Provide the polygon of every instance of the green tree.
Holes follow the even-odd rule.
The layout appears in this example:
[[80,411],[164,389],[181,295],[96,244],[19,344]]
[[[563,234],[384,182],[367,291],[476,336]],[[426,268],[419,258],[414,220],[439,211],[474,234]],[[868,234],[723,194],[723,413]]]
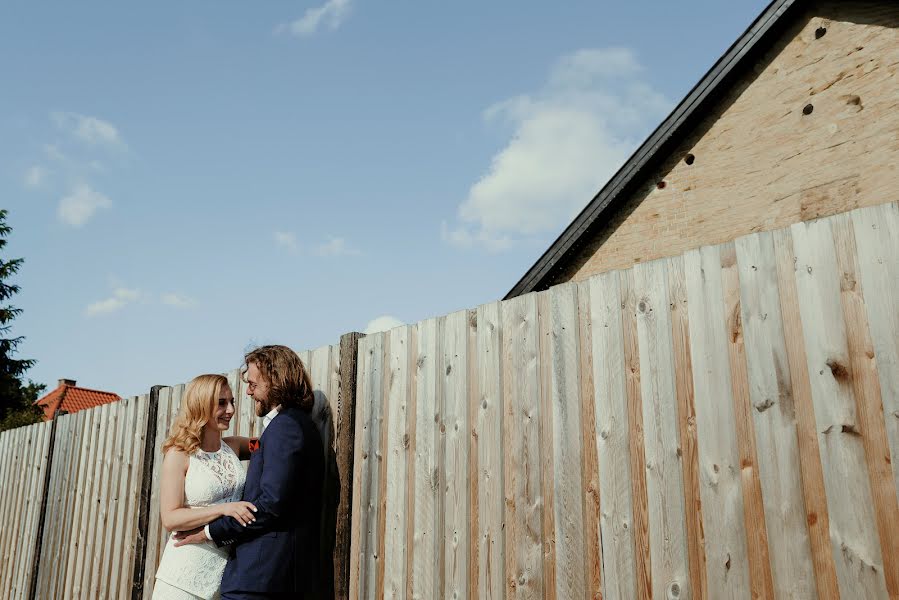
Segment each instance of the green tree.
[[[13,319],[21,313],[21,309],[15,307],[8,302],[20,289],[18,285],[9,283],[9,279],[16,273],[24,262],[22,258],[6,260],[0,255],[0,431],[41,421],[42,412],[33,404],[46,386],[29,381],[26,385],[23,380],[24,374],[36,362],[31,359],[19,359],[14,357],[23,337],[10,337]],[[0,252],[7,244],[6,238],[13,229],[6,223],[7,211],[0,209]]]

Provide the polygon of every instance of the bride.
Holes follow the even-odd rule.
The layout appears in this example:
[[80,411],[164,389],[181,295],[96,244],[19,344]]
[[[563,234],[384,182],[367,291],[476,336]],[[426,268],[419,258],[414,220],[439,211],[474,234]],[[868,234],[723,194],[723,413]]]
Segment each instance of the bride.
[[[232,516],[244,525],[254,521],[255,505],[240,500],[245,480],[245,471],[239,460],[249,458],[248,438],[222,436],[234,413],[234,398],[226,377],[219,375],[199,375],[188,384],[178,415],[162,448],[164,454],[160,488],[160,509],[162,526],[169,531],[182,531],[204,526],[220,516]],[[152,599],[157,600],[209,600],[218,598],[221,580],[228,555],[227,548],[219,548],[212,542],[176,547],[170,535],[159,564]]]

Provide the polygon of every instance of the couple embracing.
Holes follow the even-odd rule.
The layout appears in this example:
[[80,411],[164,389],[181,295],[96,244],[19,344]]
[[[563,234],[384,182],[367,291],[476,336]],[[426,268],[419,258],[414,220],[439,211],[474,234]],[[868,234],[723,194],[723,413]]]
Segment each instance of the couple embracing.
[[[263,346],[246,354],[242,371],[248,394],[254,401],[256,415],[263,418],[263,432],[258,441],[243,437],[222,437],[235,411],[233,392],[223,375],[201,375],[188,383],[179,413],[163,446],[160,508],[162,525],[172,533],[159,564],[153,595],[153,600],[243,600],[269,598],[320,598],[319,532],[324,465],[325,461],[321,437],[310,415],[315,400],[310,377],[300,357],[285,346]],[[240,461],[250,459],[246,472]]]

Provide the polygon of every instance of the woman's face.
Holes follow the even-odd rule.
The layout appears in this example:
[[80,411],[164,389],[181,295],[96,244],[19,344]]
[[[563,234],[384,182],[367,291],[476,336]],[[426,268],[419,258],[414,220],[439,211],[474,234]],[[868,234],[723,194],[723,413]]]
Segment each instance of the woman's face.
[[224,385],[220,390],[213,413],[213,421],[218,431],[224,431],[228,429],[230,422],[235,410],[234,403],[234,397],[229,385]]

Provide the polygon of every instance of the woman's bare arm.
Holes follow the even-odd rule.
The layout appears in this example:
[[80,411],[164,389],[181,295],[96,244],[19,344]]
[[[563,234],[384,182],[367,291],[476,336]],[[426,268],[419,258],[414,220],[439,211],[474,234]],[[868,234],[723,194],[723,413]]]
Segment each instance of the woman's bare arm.
[[163,459],[160,487],[160,516],[163,527],[169,531],[182,531],[204,526],[213,520],[224,515],[233,516],[244,524],[253,521],[251,510],[255,509],[252,504],[245,502],[237,502],[218,504],[206,507],[191,508],[184,505],[184,484],[189,462],[188,456],[181,451],[172,449],[167,452]]

